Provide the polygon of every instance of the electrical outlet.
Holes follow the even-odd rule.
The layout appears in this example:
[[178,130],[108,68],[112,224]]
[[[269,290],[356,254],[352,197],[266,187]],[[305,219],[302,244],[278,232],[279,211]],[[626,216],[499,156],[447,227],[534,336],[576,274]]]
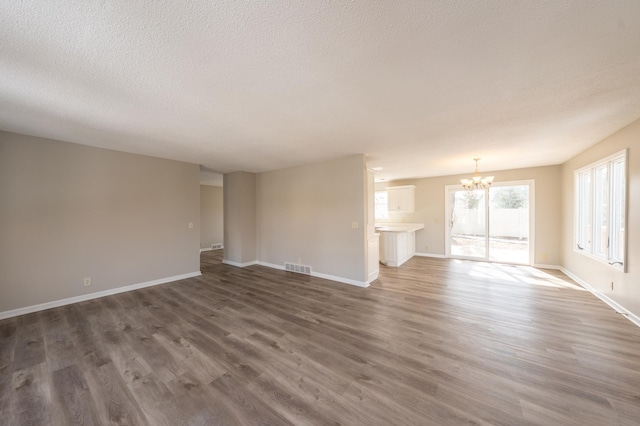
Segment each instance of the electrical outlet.
[[352,223],[352,229],[358,229],[359,224],[357,223],[359,222],[355,221],[353,222]]
[[610,283],[610,290],[613,290],[614,288],[614,283],[612,280]]
[[92,282],[91,277],[85,277],[83,281],[84,286],[87,287],[92,285]]
[[189,222],[188,224],[188,228],[191,229],[195,228],[194,227],[194,223],[193,222]]

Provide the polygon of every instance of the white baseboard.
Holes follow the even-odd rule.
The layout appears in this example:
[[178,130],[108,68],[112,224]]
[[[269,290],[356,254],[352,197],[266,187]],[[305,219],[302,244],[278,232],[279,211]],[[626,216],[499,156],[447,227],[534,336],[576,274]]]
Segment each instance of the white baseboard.
[[441,254],[435,254],[429,253],[417,252],[413,255],[421,257],[444,258],[446,258],[446,256]]
[[[316,272],[312,271],[311,276],[324,279],[360,287],[368,287],[370,282],[359,281],[341,277]],[[285,270],[284,266],[261,261],[257,261],[256,264],[267,267],[280,270]]]
[[367,282],[354,280],[352,279],[335,276],[327,274],[318,273],[316,272],[312,272],[311,275],[315,277],[321,278],[346,284],[352,285],[360,287],[365,287],[363,288],[369,287],[369,283]]
[[279,265],[266,262],[262,261],[257,261],[256,264],[274,269],[282,270],[286,270],[285,269],[284,265]]
[[637,326],[640,327],[640,318],[610,298],[593,287],[585,281],[580,278],[571,272],[562,267],[558,268],[566,275],[578,283],[590,292],[608,305],[617,312],[621,314]]
[[222,263],[228,265],[242,268],[258,264],[258,262],[257,261],[253,261],[242,263],[237,262],[228,260],[227,259],[223,259]]
[[370,274],[369,275],[367,282],[368,285],[379,278],[379,271],[375,271]]
[[44,303],[16,309],[8,311],[0,312],[0,320],[26,314],[85,301],[125,292],[176,281],[194,277],[202,275],[200,271],[174,276],[159,279],[107,290],[59,300]]
[[541,264],[534,264],[533,266],[536,268],[542,269],[561,270],[563,268],[557,265]]
[[640,317],[631,312],[607,296],[596,289],[588,283],[560,265],[536,264],[533,267],[543,269],[559,270],[583,287],[592,294],[597,297],[608,305],[614,310],[624,316],[637,326],[640,327]]
[[[205,251],[209,251],[220,250],[224,248],[223,244],[221,243],[215,243],[210,246],[211,247],[201,248],[200,251],[201,253]],[[216,246],[215,248],[213,247]]]

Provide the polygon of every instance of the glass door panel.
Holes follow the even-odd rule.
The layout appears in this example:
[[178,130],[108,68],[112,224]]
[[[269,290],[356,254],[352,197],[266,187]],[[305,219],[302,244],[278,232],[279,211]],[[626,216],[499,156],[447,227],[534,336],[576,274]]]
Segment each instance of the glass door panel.
[[512,186],[497,186],[489,188],[489,259],[498,262],[528,264],[530,263],[529,231],[530,227],[529,216],[529,185],[514,185]]
[[485,259],[487,254],[486,231],[486,220],[485,191],[481,190],[472,191],[462,190],[452,190],[450,193],[450,207],[451,215],[449,224],[450,226],[450,255],[456,257],[476,258]]

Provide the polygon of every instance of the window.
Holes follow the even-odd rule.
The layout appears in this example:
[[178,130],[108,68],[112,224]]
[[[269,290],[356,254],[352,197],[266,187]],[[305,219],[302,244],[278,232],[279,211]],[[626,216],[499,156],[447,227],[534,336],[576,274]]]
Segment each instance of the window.
[[603,160],[580,169],[575,172],[575,250],[616,267],[624,270],[626,239],[625,234],[626,212],[626,150]]
[[375,219],[388,219],[389,215],[388,214],[388,196],[387,191],[375,191]]

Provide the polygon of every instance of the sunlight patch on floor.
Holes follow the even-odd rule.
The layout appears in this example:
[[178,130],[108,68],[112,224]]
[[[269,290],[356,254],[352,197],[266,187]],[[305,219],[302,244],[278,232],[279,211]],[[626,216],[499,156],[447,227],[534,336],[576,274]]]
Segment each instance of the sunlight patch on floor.
[[[470,277],[495,279],[508,282],[522,283],[557,288],[565,288],[582,291],[587,290],[573,282],[568,278],[565,279],[545,272],[536,268],[524,266],[517,266],[482,262],[478,262],[472,266],[469,272]],[[456,262],[462,263],[464,261],[457,260]]]

